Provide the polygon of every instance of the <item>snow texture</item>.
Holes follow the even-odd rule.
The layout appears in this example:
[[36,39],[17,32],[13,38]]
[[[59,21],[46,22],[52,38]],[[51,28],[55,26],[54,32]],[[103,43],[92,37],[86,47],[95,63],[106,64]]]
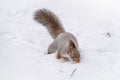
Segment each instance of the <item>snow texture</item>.
[[[120,80],[120,0],[0,0],[0,56],[0,80]],[[53,12],[59,17],[63,24],[66,31],[70,32],[76,36],[78,40],[81,52],[81,62],[77,64],[74,64],[70,62],[65,62],[61,60],[56,60],[56,54],[47,55],[47,49],[49,45],[53,40],[47,31],[42,25],[37,23],[33,18],[34,13],[37,9],[47,8]]]

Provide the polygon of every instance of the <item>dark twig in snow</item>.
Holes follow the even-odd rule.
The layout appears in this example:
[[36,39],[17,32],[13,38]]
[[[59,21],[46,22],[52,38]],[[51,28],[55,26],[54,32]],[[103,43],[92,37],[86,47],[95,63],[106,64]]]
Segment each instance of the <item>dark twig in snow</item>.
[[108,37],[111,37],[111,35],[108,31],[107,33]]
[[71,78],[75,72],[77,69],[78,68],[74,69],[71,75]]

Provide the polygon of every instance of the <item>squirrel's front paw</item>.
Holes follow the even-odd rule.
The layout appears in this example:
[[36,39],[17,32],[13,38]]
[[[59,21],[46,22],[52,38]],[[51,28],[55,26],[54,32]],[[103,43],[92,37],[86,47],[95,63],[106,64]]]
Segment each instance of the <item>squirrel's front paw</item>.
[[56,57],[57,59],[61,59],[62,57],[63,56],[58,53]]

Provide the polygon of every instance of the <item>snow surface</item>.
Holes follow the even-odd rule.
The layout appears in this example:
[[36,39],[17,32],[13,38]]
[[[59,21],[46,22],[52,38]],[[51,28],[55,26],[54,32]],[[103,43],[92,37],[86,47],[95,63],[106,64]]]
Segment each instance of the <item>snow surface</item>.
[[[0,80],[120,80],[120,24],[120,0],[0,0],[0,56]],[[65,62],[61,60],[58,60],[55,58],[56,54],[47,55],[47,49],[49,45],[53,40],[44,27],[33,20],[33,16],[35,11],[42,8],[46,8],[50,10],[55,13],[59,17],[63,24],[66,31],[73,33],[77,37],[79,44],[81,52],[81,62],[77,64],[74,64],[70,62]],[[73,72],[76,68],[76,70],[73,74]]]

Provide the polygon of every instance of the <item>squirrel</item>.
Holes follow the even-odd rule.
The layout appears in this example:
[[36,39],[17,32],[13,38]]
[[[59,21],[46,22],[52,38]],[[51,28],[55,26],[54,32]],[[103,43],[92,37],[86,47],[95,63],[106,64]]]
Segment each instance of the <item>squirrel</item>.
[[79,63],[80,61],[80,56],[79,47],[76,37],[72,34],[68,32],[66,32],[62,26],[62,24],[58,17],[52,12],[50,10],[46,9],[43,8],[43,9],[38,10],[35,12],[34,19],[38,22],[45,26],[47,29],[49,33],[53,38],[54,40],[50,45],[48,49],[48,54],[49,54],[53,53],[57,51],[57,55],[56,58],[59,59],[64,58],[62,59],[66,58],[70,61],[72,62]]

